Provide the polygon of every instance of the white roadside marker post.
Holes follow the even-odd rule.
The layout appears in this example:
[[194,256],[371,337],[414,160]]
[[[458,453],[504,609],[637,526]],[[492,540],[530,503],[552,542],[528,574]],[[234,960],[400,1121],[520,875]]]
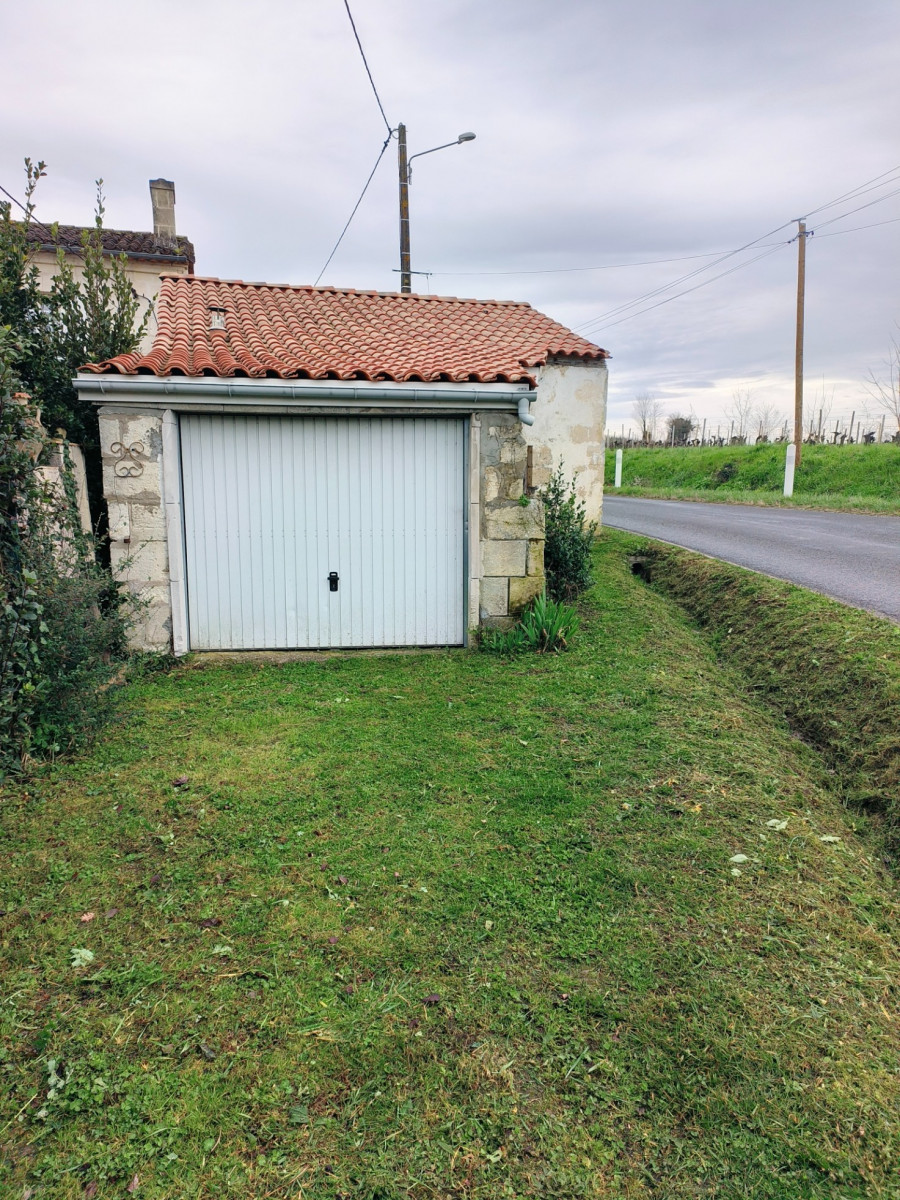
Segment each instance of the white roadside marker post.
[[787,446],[785,470],[784,485],[784,496],[789,497],[793,496],[795,467],[796,457],[796,445],[792,443]]
[[614,485],[617,489],[621,487],[622,479],[623,449],[616,449],[615,470],[615,481]]

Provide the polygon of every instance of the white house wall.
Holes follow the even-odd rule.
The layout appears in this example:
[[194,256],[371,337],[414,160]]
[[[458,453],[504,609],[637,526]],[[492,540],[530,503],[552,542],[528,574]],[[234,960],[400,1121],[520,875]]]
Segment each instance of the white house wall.
[[551,362],[539,370],[537,396],[530,409],[535,424],[523,428],[523,435],[533,454],[532,485],[540,490],[549,480],[551,471],[561,463],[566,476],[574,480],[578,497],[585,503],[588,519],[600,522],[602,511],[604,463],[604,434],[606,415],[608,373],[604,364],[568,360]]
[[[161,275],[188,275],[188,270],[186,262],[159,262],[126,257],[125,272],[140,300],[139,319],[149,310],[149,319],[138,349],[146,355],[152,347],[158,328],[156,303],[162,280]],[[51,290],[53,279],[58,272],[58,261],[55,253],[42,250],[35,254],[32,261],[37,268],[40,292],[47,295]],[[75,280],[80,283],[84,275],[83,260],[74,254],[66,254],[66,260],[72,268]]]

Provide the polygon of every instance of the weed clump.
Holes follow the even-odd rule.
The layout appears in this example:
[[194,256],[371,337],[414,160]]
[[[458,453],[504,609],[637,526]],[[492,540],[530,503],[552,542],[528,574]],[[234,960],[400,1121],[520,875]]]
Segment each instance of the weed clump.
[[483,630],[480,636],[480,647],[486,651],[499,654],[514,654],[523,652],[546,653],[558,653],[568,648],[568,641],[578,628],[578,618],[573,608],[550,598],[543,592],[524,611],[518,624],[508,630]]

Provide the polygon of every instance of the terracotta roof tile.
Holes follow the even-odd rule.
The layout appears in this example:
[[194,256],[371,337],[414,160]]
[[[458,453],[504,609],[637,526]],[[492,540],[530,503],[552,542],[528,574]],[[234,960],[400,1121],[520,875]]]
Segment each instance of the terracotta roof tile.
[[[148,354],[133,353],[82,368],[97,373],[233,376],[418,381],[534,382],[530,371],[552,356],[574,356],[590,362],[605,359],[608,353],[525,304],[422,295],[246,283],[205,278],[165,276],[157,303],[158,333]],[[210,329],[210,309],[224,309],[225,329]]]
[[[111,253],[124,253],[133,258],[153,258],[159,254],[168,255],[172,253],[171,248],[156,241],[153,233],[149,232],[103,229],[102,234],[103,249]],[[28,244],[68,248],[78,251],[82,248],[82,234],[93,233],[93,227],[80,227],[68,225],[56,225],[57,236],[54,242],[48,237],[53,227],[30,223],[25,231]],[[195,260],[194,246],[187,238],[177,237],[177,254],[193,264]]]

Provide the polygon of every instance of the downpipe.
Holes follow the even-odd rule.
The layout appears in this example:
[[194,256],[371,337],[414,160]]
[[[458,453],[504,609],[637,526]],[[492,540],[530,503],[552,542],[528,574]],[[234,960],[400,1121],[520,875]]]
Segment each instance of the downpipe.
[[530,413],[529,408],[531,401],[534,397],[533,396],[523,396],[518,400],[517,415],[519,420],[523,425],[532,426],[536,420]]

